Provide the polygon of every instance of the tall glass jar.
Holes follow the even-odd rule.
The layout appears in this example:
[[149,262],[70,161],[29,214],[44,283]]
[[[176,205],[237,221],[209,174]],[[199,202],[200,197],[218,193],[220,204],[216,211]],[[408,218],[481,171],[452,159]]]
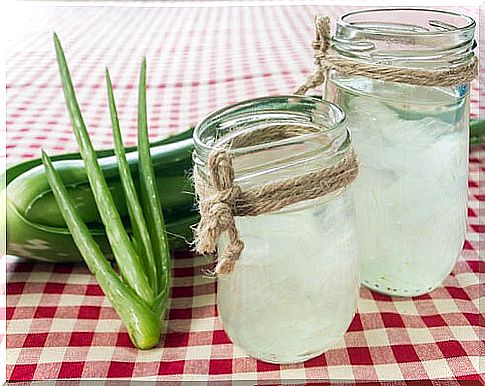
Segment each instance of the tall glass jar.
[[[347,112],[353,143],[361,164],[361,171],[353,187],[356,209],[363,284],[374,290],[392,295],[413,296],[428,292],[438,286],[451,271],[463,246],[466,227],[469,106],[469,83],[453,87],[417,86],[354,76],[344,76],[331,72],[326,85],[326,95],[329,100],[340,105]],[[339,18],[331,46],[340,54],[355,60],[407,68],[441,69],[463,64],[472,59],[475,23],[470,17],[449,12],[420,9],[377,9],[349,13]]]
[[[232,272],[218,278],[217,303],[220,317],[226,332],[233,342],[254,358],[273,363],[296,363],[317,356],[332,346],[342,337],[352,320],[356,307],[359,285],[357,254],[354,232],[354,208],[348,188],[313,200],[302,201],[277,211],[250,217],[236,217],[236,225],[245,247]],[[219,110],[205,118],[196,128],[194,134],[195,145],[194,160],[196,170],[207,182],[206,165],[208,155],[214,148],[229,144],[235,172],[235,182],[242,190],[325,168],[335,164],[349,151],[350,141],[344,113],[335,105],[309,97],[291,96],[280,96],[250,100]],[[269,141],[260,141],[244,147],[238,147],[238,139],[256,130],[263,130],[291,125],[301,128],[306,134]],[[219,244],[220,252],[228,240],[223,240]]]

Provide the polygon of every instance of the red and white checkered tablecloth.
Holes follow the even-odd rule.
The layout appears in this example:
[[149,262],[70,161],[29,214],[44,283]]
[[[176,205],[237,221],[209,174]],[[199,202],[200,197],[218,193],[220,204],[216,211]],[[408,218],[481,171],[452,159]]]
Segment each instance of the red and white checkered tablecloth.
[[[197,380],[270,380],[277,383],[283,380],[337,379],[350,380],[449,379],[479,379],[480,369],[479,318],[480,295],[479,272],[485,272],[485,263],[479,259],[480,236],[485,230],[478,217],[485,214],[479,204],[485,200],[479,176],[485,171],[485,159],[480,157],[480,149],[474,149],[470,155],[469,231],[463,253],[453,272],[439,288],[429,294],[409,299],[391,298],[362,289],[357,314],[344,338],[329,352],[302,364],[286,366],[268,364],[249,358],[229,341],[218,318],[215,303],[216,282],[200,274],[210,262],[187,253],[175,255],[172,299],[167,328],[161,347],[147,351],[137,351],[131,344],[125,329],[94,279],[84,266],[33,263],[11,256],[7,257],[7,379],[16,380],[82,378],[127,378],[180,381]],[[134,144],[136,137],[136,87],[139,63],[144,54],[148,60],[148,109],[152,139],[184,129],[212,110],[226,104],[251,97],[289,92],[302,81],[312,66],[313,15],[321,8],[313,6],[241,6],[193,7],[182,1],[179,6],[147,7],[61,7],[26,4],[11,22],[11,35],[7,37],[7,159],[9,164],[38,156],[42,147],[50,154],[78,151],[66,112],[60,87],[51,34],[55,29],[64,45],[88,128],[98,148],[112,146],[104,83],[104,66],[109,65],[117,95],[120,117],[128,144]],[[480,109],[478,83],[473,82],[472,116],[477,117]],[[332,17],[349,8],[333,6],[324,8]],[[477,17],[478,9],[460,9]]]

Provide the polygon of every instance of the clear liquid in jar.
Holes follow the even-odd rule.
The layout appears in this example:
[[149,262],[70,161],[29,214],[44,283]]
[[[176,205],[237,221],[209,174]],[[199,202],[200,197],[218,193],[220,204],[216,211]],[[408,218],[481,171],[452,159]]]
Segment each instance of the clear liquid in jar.
[[451,271],[463,246],[466,228],[468,137],[468,96],[457,95],[445,89],[394,84],[361,78],[347,78],[335,82],[330,87],[330,92],[348,115],[353,145],[358,155],[361,166],[359,175],[352,187],[355,202],[363,284],[372,289],[391,295],[412,296],[426,293],[438,286]]
[[[321,354],[336,344],[346,331],[354,315],[359,291],[359,277],[355,242],[353,206],[348,191],[332,198],[324,197],[328,202],[321,204],[322,199],[313,200],[313,206],[307,201],[282,211],[250,217],[236,217],[236,223],[241,237],[245,244],[243,252],[232,273],[218,278],[218,309],[224,328],[233,342],[253,357],[270,363],[294,363],[301,362]],[[225,240],[219,247],[224,248]]]

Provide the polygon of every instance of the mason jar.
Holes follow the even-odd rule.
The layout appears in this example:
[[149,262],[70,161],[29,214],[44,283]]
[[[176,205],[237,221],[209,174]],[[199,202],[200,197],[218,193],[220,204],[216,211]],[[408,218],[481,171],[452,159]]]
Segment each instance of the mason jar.
[[[359,292],[359,281],[356,245],[354,232],[355,214],[349,189],[342,189],[318,198],[298,202],[280,210],[251,217],[234,217],[244,248],[232,272],[217,277],[217,301],[219,316],[230,339],[245,352],[258,359],[274,363],[297,363],[319,355],[334,345],[345,333],[354,315]],[[196,171],[207,183],[207,158],[214,149],[223,146],[229,149],[232,159],[236,183],[243,190],[326,168],[336,164],[350,151],[350,139],[344,112],[333,104],[309,97],[293,96],[278,96],[250,100],[221,109],[202,120],[194,131],[195,148],[194,161]],[[276,138],[265,134],[289,126],[301,135]],[[257,130],[263,134],[258,141],[251,143],[240,140]],[[224,237],[218,244],[219,254],[228,241]]]
[[[359,76],[344,76],[330,71],[326,86],[326,97],[346,110],[353,143],[361,165],[361,172],[352,188],[355,201],[363,284],[372,289],[389,295],[414,296],[429,292],[439,285],[451,271],[461,251],[465,237],[467,213],[467,178],[469,111],[469,83],[446,87],[417,86],[409,84],[377,80]],[[341,55],[365,63],[382,64],[402,68],[441,70],[468,63],[473,59],[475,21],[470,17],[450,12],[421,9],[377,9],[347,13],[338,20],[336,32],[332,40],[332,48]]]

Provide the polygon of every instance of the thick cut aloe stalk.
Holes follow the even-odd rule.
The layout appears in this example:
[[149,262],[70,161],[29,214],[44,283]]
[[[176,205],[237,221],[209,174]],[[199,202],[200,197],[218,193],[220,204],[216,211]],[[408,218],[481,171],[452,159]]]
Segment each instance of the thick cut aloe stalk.
[[[7,199],[7,253],[35,260],[57,263],[81,263],[83,259],[67,227],[52,227],[30,222],[23,217]],[[199,218],[197,212],[166,224],[171,251],[180,250],[186,250],[192,238],[192,226],[198,222]],[[99,224],[96,228],[90,227],[89,231],[99,245],[103,254],[109,259],[113,259],[113,255],[106,238],[106,234]],[[128,225],[126,230],[130,232]]]
[[[6,172],[6,183],[7,185],[17,177],[31,169],[42,164],[42,160],[40,157],[32,160],[25,161],[8,168]],[[153,152],[157,153],[156,148],[162,145],[178,142],[188,139],[192,139],[193,128],[189,128],[189,129],[179,133],[151,143],[150,146]],[[74,152],[72,153],[67,153],[55,155],[49,157],[54,164],[55,167],[55,161],[72,160],[81,160],[82,158],[80,152]],[[114,156],[114,149],[105,149],[101,150],[97,150],[96,153],[98,160]],[[135,146],[125,148],[125,152],[128,153],[135,152],[138,148]],[[155,168],[156,166],[155,158],[153,159]]]
[[[187,213],[192,212],[194,207],[194,198],[192,184],[187,176],[192,166],[191,153],[193,148],[191,139],[163,145],[151,149],[151,157],[157,177],[156,181],[158,190],[165,198],[163,208],[169,221],[182,217]],[[9,199],[28,220],[38,223],[58,227],[65,227],[65,222],[58,208],[47,181],[45,171],[41,165],[21,174],[7,185],[7,194]],[[52,163],[63,180],[76,206],[81,212],[83,220],[88,223],[100,223],[100,218],[82,160],[59,160]],[[128,215],[117,163],[115,155],[99,159],[100,166],[120,215],[124,218]],[[138,152],[127,153],[127,160],[136,185],[139,179],[138,164]]]
[[470,125],[470,144],[472,145],[476,145],[480,144],[485,143],[485,120],[471,120]]
[[[6,172],[11,181],[7,186],[7,252],[32,259],[55,262],[81,262],[82,258],[72,239],[46,178],[46,174],[43,166],[38,166],[38,159],[27,162],[32,168],[19,173],[16,165]],[[192,129],[178,135],[158,142],[157,146],[151,147],[151,157],[154,167],[159,194],[164,198],[162,205],[165,218],[171,250],[187,249],[192,237],[191,227],[198,222],[198,214],[194,205],[193,187],[188,177],[192,164],[191,155],[193,148],[191,137]],[[89,184],[83,162],[78,159],[65,159],[61,156],[57,156],[57,161],[52,162],[54,167],[64,182],[74,203],[105,255],[112,257]],[[100,158],[99,162],[118,211],[121,215],[126,229],[131,230],[116,159],[111,151],[105,151],[105,157]],[[138,185],[138,154],[135,147],[127,155],[127,160],[136,185]],[[78,153],[67,156],[80,158]]]

